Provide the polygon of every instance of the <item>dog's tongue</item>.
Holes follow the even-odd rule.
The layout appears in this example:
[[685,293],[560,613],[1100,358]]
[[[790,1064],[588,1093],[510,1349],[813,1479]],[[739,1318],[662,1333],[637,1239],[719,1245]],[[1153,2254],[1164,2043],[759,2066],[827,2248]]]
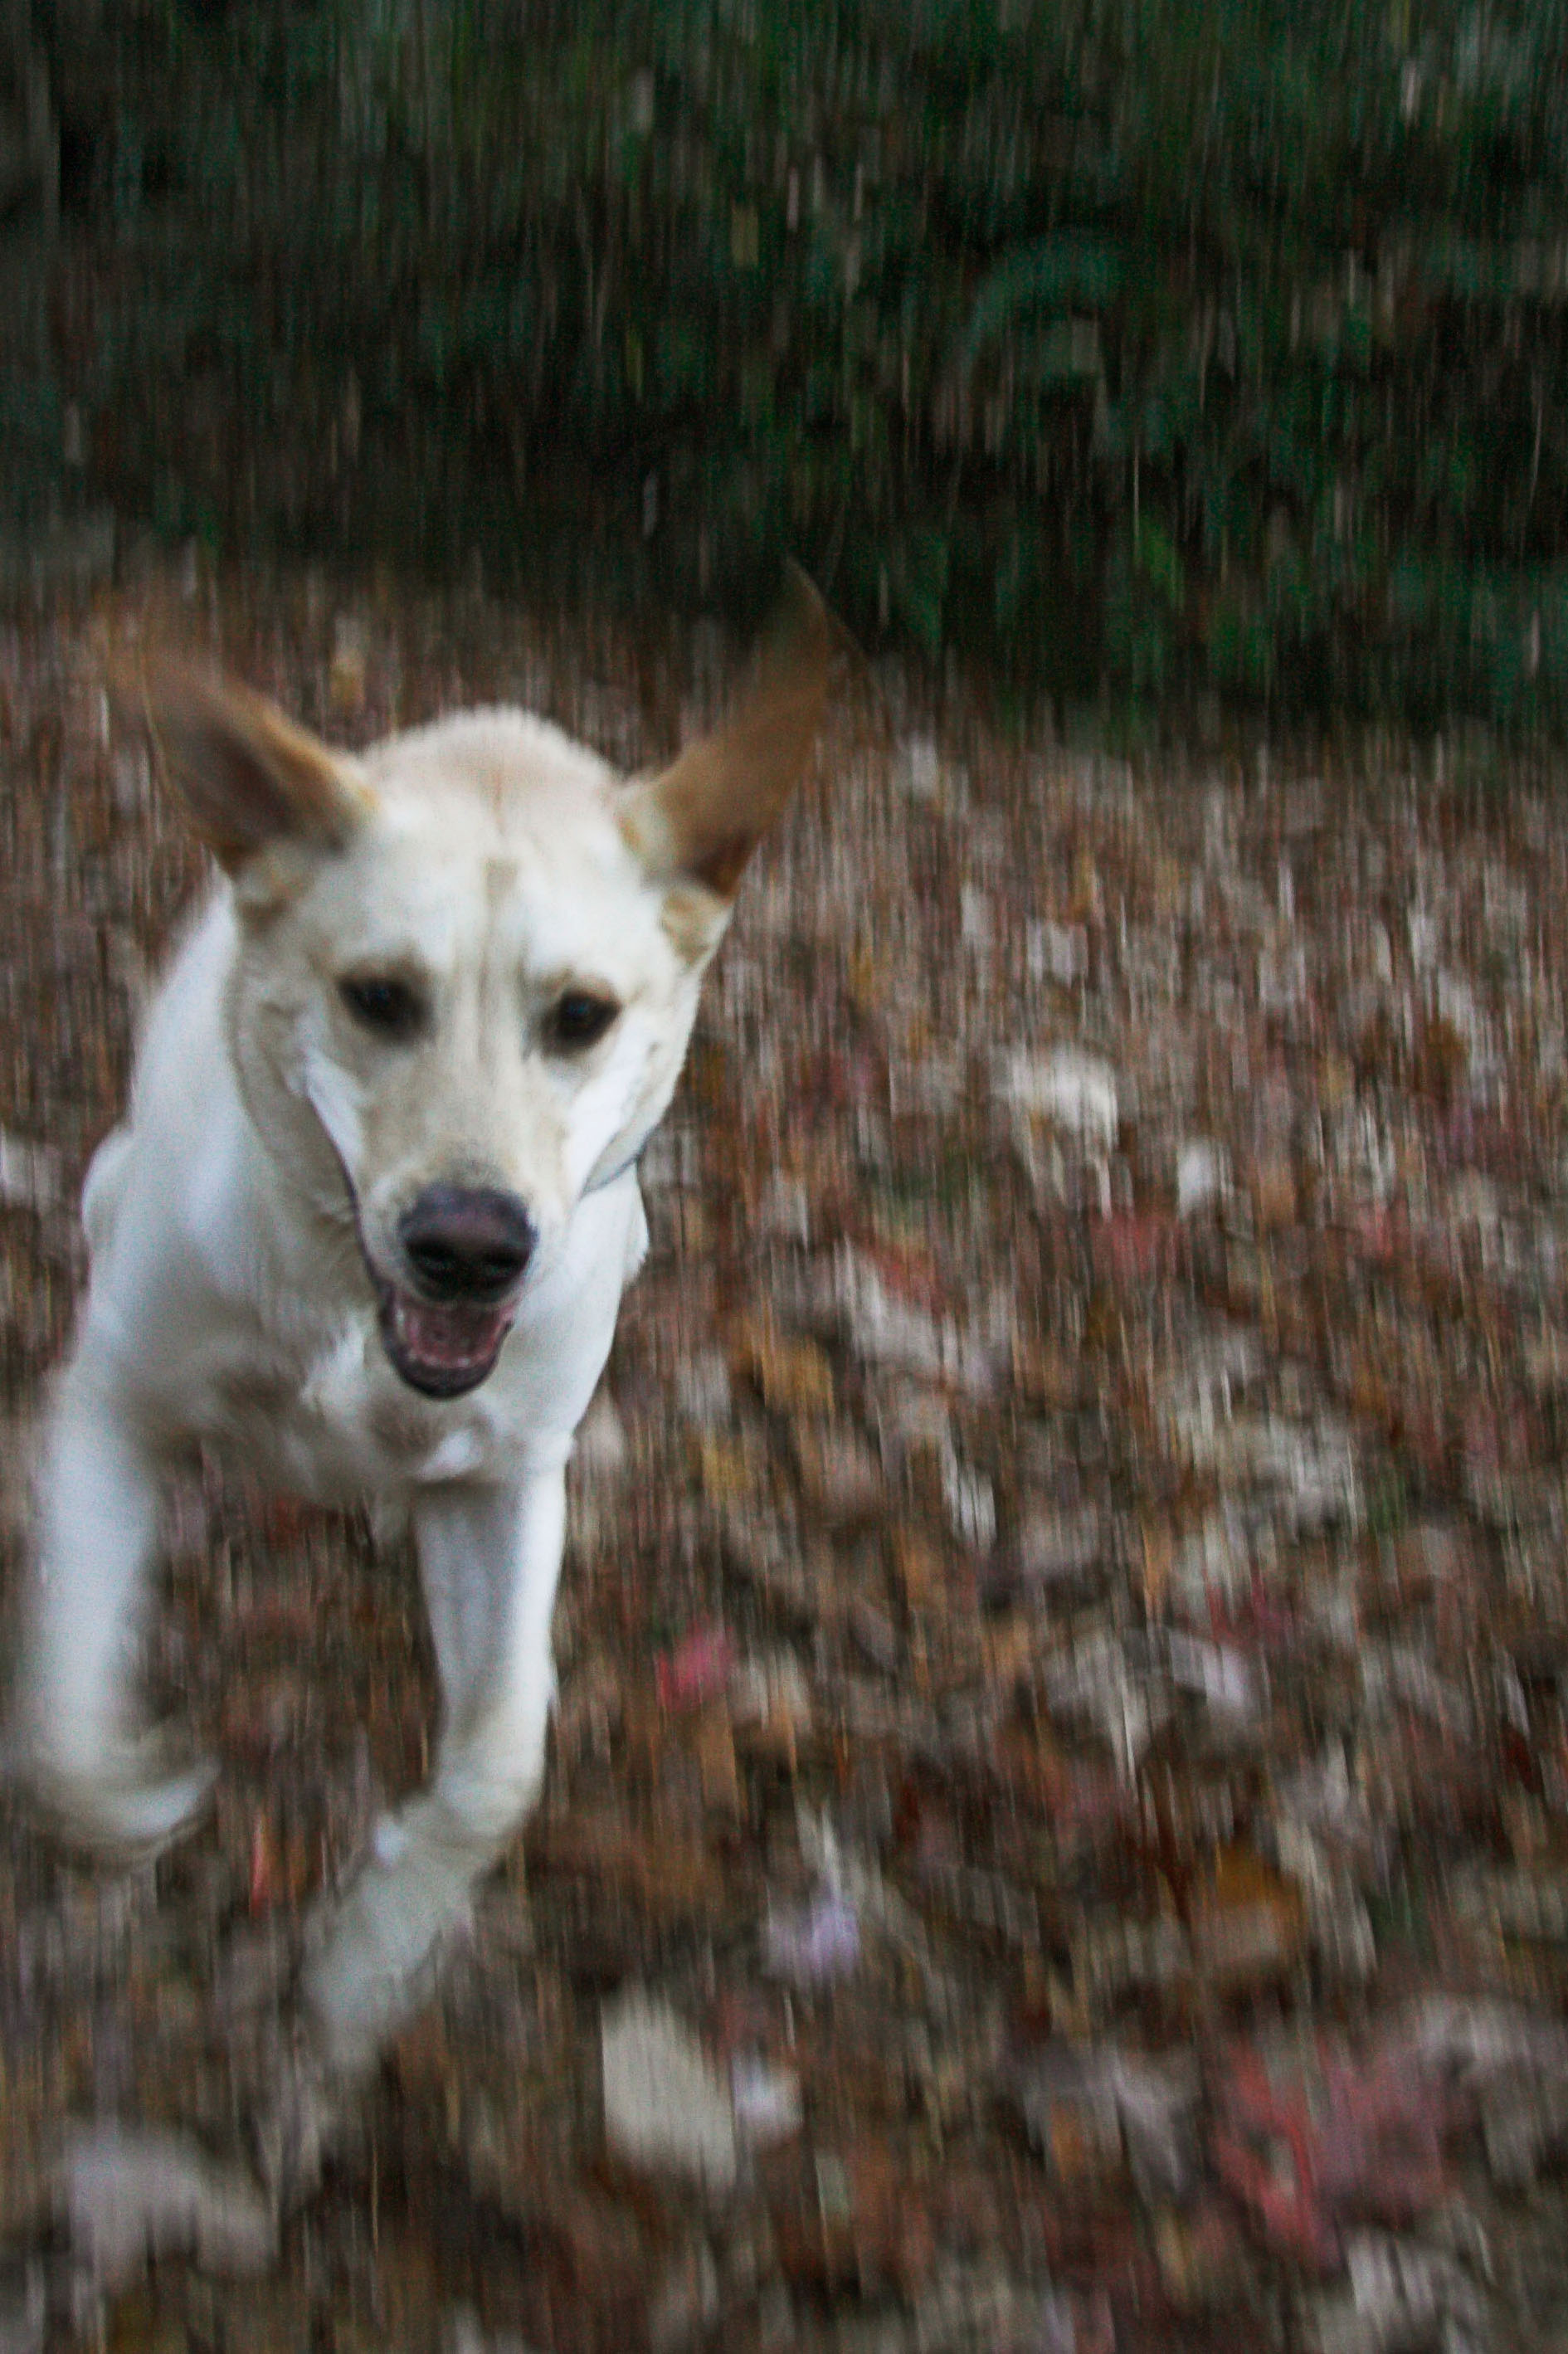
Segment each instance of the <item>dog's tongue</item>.
[[434,1373],[451,1375],[490,1365],[515,1313],[511,1303],[498,1308],[480,1308],[471,1304],[429,1305],[397,1291],[392,1299],[392,1324],[398,1350],[413,1363]]

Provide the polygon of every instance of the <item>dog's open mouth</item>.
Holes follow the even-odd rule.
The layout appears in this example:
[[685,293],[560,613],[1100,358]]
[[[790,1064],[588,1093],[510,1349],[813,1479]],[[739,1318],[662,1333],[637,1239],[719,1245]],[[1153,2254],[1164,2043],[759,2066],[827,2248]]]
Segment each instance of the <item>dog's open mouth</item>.
[[409,1386],[429,1396],[450,1399],[465,1394],[482,1383],[491,1373],[517,1311],[515,1297],[498,1305],[482,1305],[470,1300],[432,1304],[378,1280],[379,1328],[383,1344],[396,1371]]

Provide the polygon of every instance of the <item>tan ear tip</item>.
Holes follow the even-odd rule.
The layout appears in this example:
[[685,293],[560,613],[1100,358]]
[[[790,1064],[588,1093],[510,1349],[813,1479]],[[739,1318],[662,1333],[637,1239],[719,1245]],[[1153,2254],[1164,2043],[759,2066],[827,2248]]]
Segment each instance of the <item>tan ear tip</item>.
[[128,721],[144,726],[154,737],[193,745],[217,739],[239,740],[313,769],[336,773],[343,764],[312,734],[290,719],[268,696],[188,657],[159,652],[111,663],[110,694]]
[[116,716],[122,724],[143,726],[155,732],[163,726],[198,721],[217,712],[224,701],[224,691],[217,681],[183,658],[164,654],[116,650],[106,662],[106,690]]
[[831,617],[822,597],[811,578],[791,557],[784,562],[780,587],[775,608],[776,629],[780,635],[791,638],[804,636],[818,641],[825,641],[831,631]]
[[145,656],[122,649],[114,649],[106,656],[103,668],[104,689],[115,717],[123,725],[140,721],[145,716],[150,693],[150,676]]
[[180,657],[129,651],[113,654],[107,664],[106,686],[111,710],[120,726],[145,733],[153,741],[156,757],[164,758],[165,747],[199,733],[212,723],[221,705],[218,684]]
[[859,671],[865,668],[865,657],[852,631],[827,602],[810,577],[793,557],[785,558],[781,588],[777,605],[778,626],[774,633],[779,642],[797,652],[806,650],[826,668],[838,660]]
[[787,556],[783,560],[781,597],[792,601],[802,610],[816,616],[825,615],[826,608],[819,588],[802,566],[791,556]]

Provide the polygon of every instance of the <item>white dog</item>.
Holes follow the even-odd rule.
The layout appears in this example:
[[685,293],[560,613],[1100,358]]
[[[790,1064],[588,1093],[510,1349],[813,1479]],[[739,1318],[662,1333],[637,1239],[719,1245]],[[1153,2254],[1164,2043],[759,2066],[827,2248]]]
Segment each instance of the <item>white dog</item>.
[[553,1684],[550,1628],[563,1541],[565,1463],[609,1352],[621,1293],[647,1244],[635,1162],[670,1099],[744,863],[810,758],[830,678],[833,627],[810,584],[791,574],[785,626],[734,718],[652,779],[629,781],[549,725],[515,710],[477,710],[388,739],[357,758],[332,752],[249,693],[175,675],[153,685],[149,716],[164,768],[225,875],[155,1000],[137,1062],[129,1119],[99,1150],[83,1193],[91,1284],[53,1407],[40,1489],[37,1563],[21,1687],[22,1748],[32,1785],[70,1834],[111,1852],[156,1848],[201,1808],[212,1769],[177,1762],[136,1702],[135,1657],[167,1471],[198,1442],[220,1442],[291,1491],[325,1502],[371,1496],[410,1511],[441,1685],[442,1730],[429,1788],[378,1825],[368,1859],[317,1941],[306,2003],[334,2064],[372,2052],[539,1787]]

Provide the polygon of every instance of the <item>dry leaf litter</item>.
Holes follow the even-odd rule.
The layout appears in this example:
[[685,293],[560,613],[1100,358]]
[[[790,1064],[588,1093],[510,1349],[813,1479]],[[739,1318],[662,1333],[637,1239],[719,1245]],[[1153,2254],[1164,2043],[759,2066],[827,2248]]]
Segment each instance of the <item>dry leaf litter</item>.
[[[1551,2349],[1568,2342],[1568,1073],[1564,777],[1516,760],[1456,780],[1439,748],[1271,765],[1259,748],[1136,765],[1010,737],[955,693],[938,716],[895,676],[846,700],[804,799],[748,882],[675,1108],[644,1165],[654,1244],[577,1455],[553,1757],[542,1808],[445,1977],[350,2113],[327,2119],[309,2192],[269,2205],[257,2126],[312,1896],[347,1872],[378,1806],[424,1773],[433,1690],[411,1564],[364,1521],[302,1511],[210,1466],[174,1500],[152,1681],[223,1759],[215,1819],[155,1867],[114,1874],[66,1859],[9,1803],[0,1865],[0,2348],[249,2354],[283,2348],[1091,2354],[1246,2344],[1319,2354]],[[533,703],[630,764],[700,717],[673,651],[545,628],[482,600],[208,579],[199,564],[0,626],[6,1080],[0,1150],[5,1564],[15,1596],[34,1418],[83,1272],[74,1190],[123,1092],[134,1012],[201,866],[105,698],[105,644],[173,633],[351,741],[473,698]]]

